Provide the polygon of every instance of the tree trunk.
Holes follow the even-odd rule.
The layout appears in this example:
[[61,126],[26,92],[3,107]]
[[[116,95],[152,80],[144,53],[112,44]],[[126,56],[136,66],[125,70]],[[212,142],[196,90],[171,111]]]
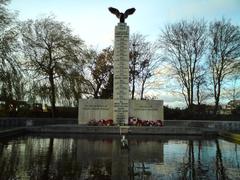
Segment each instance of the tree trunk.
[[56,111],[55,104],[55,97],[56,99],[55,94],[55,89],[54,80],[53,73],[52,71],[49,75],[50,86],[51,90],[51,117],[54,118],[55,116],[55,109]]
[[99,93],[101,85],[100,83],[97,83],[97,86],[95,90],[94,88],[94,97],[95,99],[99,99]]
[[194,78],[192,75],[191,80],[191,82],[190,87],[191,85],[190,90],[190,106],[192,107],[193,106],[193,102],[194,88]]
[[200,86],[201,85],[197,84],[197,102],[199,106],[201,104],[200,95]]
[[132,83],[132,88],[131,99],[134,99],[135,89],[135,64],[134,66],[133,74],[132,78],[133,76]]
[[215,102],[214,113],[216,115],[218,110],[219,104],[219,94],[217,94],[215,98]]
[[141,96],[140,97],[142,101],[143,99],[143,98],[145,86],[146,79],[144,79],[142,83],[141,90]]
[[214,113],[216,116],[219,106],[219,102],[221,90],[221,82],[218,80],[217,84],[215,88],[216,88],[215,91],[215,102]]
[[187,92],[188,106],[189,110],[191,106],[191,101],[190,97],[191,97],[190,89],[191,88],[187,87]]

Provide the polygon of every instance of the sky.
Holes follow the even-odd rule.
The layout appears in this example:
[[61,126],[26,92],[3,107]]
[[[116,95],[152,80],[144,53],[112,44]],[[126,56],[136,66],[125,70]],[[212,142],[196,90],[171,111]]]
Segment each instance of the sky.
[[[114,34],[114,27],[119,21],[115,16],[108,11],[108,7],[114,7],[123,12],[127,9],[132,7],[136,8],[136,12],[127,18],[126,22],[130,27],[130,33],[140,33],[147,36],[148,40],[153,41],[157,40],[158,37],[165,25],[184,20],[203,19],[208,22],[215,20],[219,20],[223,17],[226,19],[231,19],[232,24],[240,25],[240,0],[12,0],[8,6],[9,10],[18,12],[18,19],[22,20],[33,19],[46,16],[53,15],[55,16],[57,20],[62,21],[72,28],[74,34],[79,36],[88,45],[100,50],[113,44]],[[184,104],[182,99],[172,95],[166,91],[162,91],[161,94],[163,100],[171,106],[181,106]]]
[[58,20],[62,21],[69,25],[72,28],[74,33],[78,35],[85,41],[87,45],[91,45],[95,47],[103,48],[113,44],[113,38],[114,26],[118,23],[118,19],[108,11],[108,7],[112,6],[122,11],[132,7],[136,8],[134,15],[129,16],[126,21],[130,28],[130,33],[138,32],[147,36],[152,41],[156,40],[161,30],[166,24],[176,22],[183,19],[199,19],[203,18],[207,21],[209,21],[222,18],[231,19],[234,24],[240,24],[240,0],[12,0],[9,7],[11,10],[15,10],[19,12],[19,20],[34,19],[46,15],[50,15],[54,14]]

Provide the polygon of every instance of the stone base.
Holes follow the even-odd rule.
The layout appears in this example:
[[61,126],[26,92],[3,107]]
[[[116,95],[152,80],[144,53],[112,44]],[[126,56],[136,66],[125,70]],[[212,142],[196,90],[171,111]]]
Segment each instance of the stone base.
[[142,120],[149,120],[153,121],[155,120],[159,120],[163,121],[164,120],[163,105],[163,101],[161,100],[130,100],[129,105],[130,105],[129,112],[129,117],[133,117],[138,118]]
[[[78,124],[87,124],[90,120],[113,119],[113,100],[109,99],[81,99],[80,98],[79,103]],[[164,120],[163,109],[163,101],[161,100],[129,100],[129,117],[134,117],[143,120],[159,120],[163,121]],[[117,121],[112,123],[117,124]]]
[[113,108],[112,103],[114,102],[110,99],[80,99],[79,101],[78,120],[78,124],[86,124],[91,120],[96,120],[105,119],[105,120],[109,119],[113,119]]

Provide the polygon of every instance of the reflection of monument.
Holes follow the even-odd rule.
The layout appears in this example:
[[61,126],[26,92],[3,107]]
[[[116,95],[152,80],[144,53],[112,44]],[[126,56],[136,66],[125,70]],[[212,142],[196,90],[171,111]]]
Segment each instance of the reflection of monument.
[[114,124],[125,125],[123,124],[128,124],[129,117],[133,117],[138,118],[142,120],[163,120],[163,101],[159,100],[129,100],[129,28],[125,22],[125,20],[127,17],[135,12],[135,8],[128,9],[123,13],[119,12],[117,9],[110,7],[109,11],[114,14],[118,17],[120,21],[115,28],[114,53],[114,79],[113,96],[113,100],[94,99],[88,100],[79,99],[79,111],[78,120],[79,124],[87,124],[90,120],[113,119]]
[[[88,176],[98,176],[100,171],[102,173],[112,178],[110,179],[129,179],[129,176],[133,176],[141,170],[137,166],[138,164],[142,164],[163,163],[163,159],[164,152],[163,143],[155,141],[140,141],[133,139],[129,140],[130,145],[130,149],[128,150],[121,148],[121,144],[118,139],[108,140],[110,141],[97,140],[79,139],[74,142],[76,142],[76,146],[77,161],[81,162],[81,166],[84,168],[81,175],[87,179]],[[96,171],[91,171],[96,168]]]

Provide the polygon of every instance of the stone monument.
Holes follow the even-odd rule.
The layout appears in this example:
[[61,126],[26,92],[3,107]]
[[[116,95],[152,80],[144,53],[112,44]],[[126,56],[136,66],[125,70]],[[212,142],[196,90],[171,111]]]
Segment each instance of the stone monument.
[[113,121],[118,123],[120,125],[127,124],[129,116],[129,28],[125,22],[125,20],[128,16],[129,15],[134,13],[135,9],[133,8],[126,10],[125,13],[121,13],[116,9],[111,7],[110,6],[109,11],[117,16],[120,20],[118,24],[115,28],[114,51],[114,70],[113,103]]
[[118,122],[118,124],[126,124],[129,116],[128,112],[129,110],[129,42],[129,27],[125,24],[127,23],[122,23],[121,22],[115,27],[114,60],[114,76],[113,97],[113,121]]
[[114,124],[123,125],[128,124],[129,117],[134,117],[143,120],[163,120],[163,101],[159,100],[129,100],[129,28],[125,22],[125,20],[127,17],[135,12],[135,8],[128,9],[123,13],[116,9],[110,6],[109,11],[114,14],[115,14],[120,21],[115,27],[114,52],[114,75],[113,100],[101,99],[93,99],[89,100],[79,99],[79,109],[78,120],[79,124],[85,124],[92,120],[103,120],[112,119]]

